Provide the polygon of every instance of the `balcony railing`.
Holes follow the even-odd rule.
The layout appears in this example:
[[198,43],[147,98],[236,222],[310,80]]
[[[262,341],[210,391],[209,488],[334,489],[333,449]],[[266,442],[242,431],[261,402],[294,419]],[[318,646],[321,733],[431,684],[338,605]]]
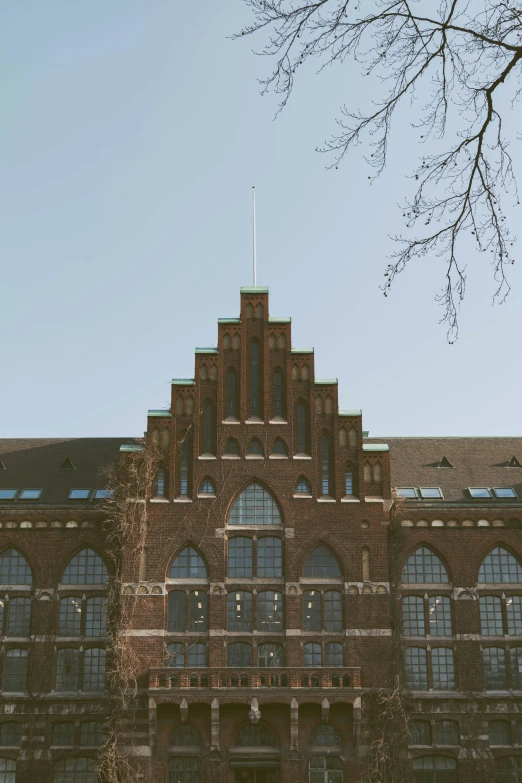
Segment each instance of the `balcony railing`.
[[206,689],[245,688],[249,689],[272,688],[311,689],[347,689],[360,688],[360,667],[304,668],[273,668],[239,669],[235,668],[217,669],[204,668],[198,669],[178,669],[165,667],[149,669],[149,689],[187,689],[191,688]]

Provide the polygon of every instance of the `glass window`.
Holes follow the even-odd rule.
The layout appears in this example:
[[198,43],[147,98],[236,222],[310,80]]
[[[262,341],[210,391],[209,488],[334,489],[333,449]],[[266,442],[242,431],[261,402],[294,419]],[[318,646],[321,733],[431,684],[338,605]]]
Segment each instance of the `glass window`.
[[433,686],[434,690],[455,690],[454,662],[454,657],[453,650],[449,648],[437,647],[432,650],[432,664]]
[[513,596],[508,595],[506,601],[508,632],[509,635],[522,635],[522,596],[519,595]]
[[322,667],[322,657],[321,644],[313,642],[309,642],[304,645],[304,666]]
[[313,590],[303,592],[303,630],[320,631],[321,629],[321,595],[319,591]]
[[233,643],[228,645],[227,650],[227,667],[252,667],[252,645],[245,643]]
[[229,438],[226,443],[224,450],[224,454],[227,454],[236,456],[240,456],[240,450],[238,442],[233,438]]
[[258,650],[259,666],[266,668],[274,668],[283,666],[283,646],[279,644],[270,643],[259,645]]
[[0,746],[7,747],[20,747],[22,740],[22,723],[13,721],[9,721],[0,724]]
[[295,493],[298,494],[304,494],[311,495],[311,487],[309,481],[304,477],[300,477],[296,486]]
[[405,650],[405,667],[407,688],[413,690],[426,690],[428,687],[427,664],[427,654],[425,648],[409,648]]
[[308,453],[308,425],[305,405],[303,402],[299,402],[297,406],[297,452],[301,454]]
[[430,596],[428,602],[429,634],[432,636],[452,636],[451,602],[449,598],[444,596]]
[[522,582],[522,568],[514,556],[502,547],[496,547],[488,554],[481,565],[478,578],[478,582],[483,584],[490,583],[517,583]]
[[501,600],[500,597],[492,596],[482,596],[479,601],[480,607],[481,634],[488,636],[499,636],[503,635],[503,624]]
[[236,537],[228,539],[228,577],[252,577],[252,539],[244,537]]
[[88,648],[84,654],[84,661],[83,680],[82,691],[102,691],[105,687],[106,654],[104,649],[98,648]]
[[422,499],[443,499],[443,495],[441,489],[437,487],[420,487],[419,490]]
[[516,690],[522,689],[522,647],[518,647],[514,648],[511,648],[510,652],[511,674],[511,687]]
[[111,498],[113,494],[113,491],[109,489],[96,489],[95,491],[94,498],[95,500]]
[[32,585],[32,572],[26,560],[17,550],[11,548],[4,551],[0,556],[0,584],[5,585]]
[[207,631],[208,625],[208,612],[207,607],[208,597],[206,592],[199,590],[190,592],[189,597],[189,631]]
[[343,645],[339,643],[327,643],[325,650],[325,656],[326,666],[335,666],[339,667],[344,665],[344,656]]
[[188,650],[188,666],[195,668],[202,668],[207,666],[207,646],[203,643],[196,643],[194,644],[190,644]]
[[169,759],[168,764],[167,783],[200,783],[200,759],[197,757],[178,757]]
[[468,487],[468,490],[471,497],[475,499],[487,498],[491,498],[491,493],[489,489],[484,487],[479,488],[477,487]]
[[232,591],[228,595],[227,627],[229,631],[239,631],[252,632],[252,593],[243,591]]
[[254,341],[251,345],[250,354],[250,367],[251,371],[250,380],[251,391],[250,398],[250,415],[253,417],[260,417],[260,387],[259,348],[258,343]]
[[166,663],[167,667],[172,668],[184,668],[184,645],[180,643],[173,643],[167,645],[167,650]]
[[274,401],[274,416],[282,418],[284,416],[283,407],[283,376],[281,371],[277,369],[274,374],[274,385],[273,389]]
[[156,495],[161,497],[165,495],[165,472],[163,468],[160,468],[157,473],[156,482]]
[[276,744],[275,739],[270,729],[261,724],[248,724],[240,729],[236,735],[234,745],[242,747],[274,747]]
[[343,783],[343,764],[340,758],[336,756],[311,756],[309,763],[309,783]]
[[322,578],[341,577],[341,573],[338,562],[327,548],[323,546],[319,546],[311,553],[306,562],[303,571],[303,577]]
[[6,637],[26,637],[30,635],[31,599],[20,597],[10,598],[8,606],[8,619],[6,633]]
[[214,445],[214,422],[213,407],[211,402],[207,401],[204,406],[203,418],[204,420],[204,439],[203,447],[204,453],[213,454],[215,450]]
[[283,631],[283,596],[281,592],[269,591],[263,591],[258,594],[257,605],[257,619],[258,631]]
[[93,746],[97,747],[103,744],[104,738],[103,721],[88,721],[80,724],[80,746]]
[[457,721],[449,720],[441,720],[436,722],[435,726],[436,730],[436,741],[438,745],[460,745],[460,738],[459,725]]
[[211,479],[207,477],[203,481],[200,488],[199,493],[202,494],[215,494],[215,487]]
[[16,762],[10,759],[0,758],[0,783],[15,783],[16,767]]
[[77,596],[68,596],[60,600],[59,631],[59,636],[79,637],[81,633],[82,601],[81,597]]
[[184,497],[189,495],[189,451],[188,436],[185,435],[180,447],[180,496]]
[[5,653],[4,661],[3,690],[7,692],[23,692],[26,688],[27,662],[28,652],[24,649],[8,649]]
[[402,599],[403,632],[407,636],[425,636],[425,630],[424,599],[419,596],[407,596]]
[[343,630],[342,616],[342,594],[338,591],[328,591],[324,593],[324,630],[332,632],[341,631]]
[[493,488],[493,491],[497,499],[510,498],[517,498],[517,495],[515,489],[511,487],[506,487],[504,488]]
[[309,745],[314,746],[341,747],[342,744],[340,735],[335,728],[327,724],[322,724],[314,728],[310,736]]
[[106,598],[101,596],[88,598],[86,602],[86,620],[85,635],[89,637],[92,636],[103,636],[107,634],[106,619]]
[[64,648],[57,651],[56,675],[55,686],[55,691],[76,691],[78,687],[79,653],[78,649],[68,648]]
[[351,465],[346,467],[345,474],[345,496],[353,496],[353,471]]
[[518,745],[522,745],[522,721],[518,720],[515,724],[515,734],[516,742]]
[[287,456],[288,452],[286,446],[284,442],[281,438],[277,438],[274,442],[272,447],[271,454],[276,455]]
[[447,757],[426,756],[413,759],[414,783],[457,783],[457,765],[455,760]]
[[91,491],[90,489],[71,489],[68,498],[70,500],[88,500],[90,495]]
[[258,539],[257,552],[257,577],[278,577],[282,576],[282,544],[281,539],[274,537],[263,537]]
[[445,567],[439,558],[430,550],[425,547],[420,547],[410,556],[405,565],[402,572],[401,579],[403,583],[434,584],[448,583],[448,576]]
[[321,488],[323,496],[330,496],[330,453],[329,438],[327,434],[323,434],[321,438]]
[[73,723],[67,722],[55,723],[52,730],[52,738],[51,745],[61,747],[74,746],[75,742],[75,727]]
[[501,757],[495,759],[495,781],[498,783],[522,783],[522,757],[518,756],[516,757]]
[[10,500],[14,500],[16,496],[18,490],[16,489],[0,489],[0,501]]
[[186,614],[185,605],[185,592],[179,591],[172,591],[168,593],[168,623],[167,627],[169,632],[178,631],[185,631]]
[[198,731],[192,726],[186,724],[177,727],[172,733],[170,737],[169,744],[173,746],[190,747],[200,747],[200,739]]
[[32,500],[36,501],[39,500],[43,492],[43,489],[23,489],[19,495],[18,500]]
[[415,487],[397,487],[396,490],[397,496],[400,498],[413,499],[417,499],[417,493]]
[[415,720],[410,722],[408,726],[410,738],[410,744],[415,745],[431,745],[431,724],[427,721]]
[[228,417],[235,418],[237,409],[236,400],[236,391],[237,387],[236,374],[234,370],[229,370],[227,378],[227,409]]
[[485,690],[503,690],[507,688],[506,657],[504,648],[487,647],[483,651],[484,673]]
[[170,569],[169,578],[181,579],[182,578],[207,578],[207,570],[204,561],[195,549],[188,545],[182,550],[174,560]]
[[54,770],[53,783],[96,783],[96,772],[97,762],[89,758],[77,757],[58,760],[54,764]]
[[238,496],[233,505],[228,520],[228,525],[281,525],[281,518],[279,509],[272,496],[257,482],[253,482]]
[[508,745],[512,744],[511,725],[508,721],[502,720],[494,720],[489,722],[488,726],[489,734],[489,739],[490,745]]
[[106,584],[108,581],[108,572],[101,558],[91,549],[85,548],[72,558],[65,569],[62,579],[62,584]]

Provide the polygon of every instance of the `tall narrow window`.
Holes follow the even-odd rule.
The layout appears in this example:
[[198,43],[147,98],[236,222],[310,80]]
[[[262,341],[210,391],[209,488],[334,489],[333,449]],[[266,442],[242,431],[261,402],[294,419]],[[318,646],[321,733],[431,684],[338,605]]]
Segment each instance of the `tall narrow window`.
[[165,493],[165,473],[163,469],[164,468],[160,468],[157,473],[156,490],[156,496],[162,497]]
[[252,539],[243,537],[234,537],[228,540],[228,577],[252,577]]
[[273,399],[274,415],[275,417],[284,418],[283,403],[283,376],[281,370],[277,369],[274,374],[273,389]]
[[345,496],[353,496],[353,472],[351,464],[347,464],[345,472]]
[[406,684],[407,688],[413,690],[425,690],[428,688],[427,657],[426,650],[422,648],[409,648],[405,650],[405,662]]
[[188,436],[185,437],[181,444],[180,453],[180,496],[188,496],[189,492],[189,455]]
[[484,680],[485,690],[503,690],[507,688],[507,674],[505,650],[503,648],[489,647],[483,650],[484,674]]
[[214,454],[214,424],[213,407],[211,401],[206,401],[204,408],[204,427],[203,450],[205,454]]
[[228,594],[227,627],[229,631],[237,631],[252,632],[252,593],[243,591],[235,591]]
[[322,495],[326,496],[330,495],[330,452],[328,435],[323,434],[321,438],[321,481]]
[[453,650],[449,648],[437,647],[432,650],[432,663],[433,685],[434,690],[455,690],[455,685],[454,663]]
[[308,452],[308,432],[306,410],[304,402],[299,402],[297,406],[297,453],[304,454]]
[[79,650],[71,648],[64,648],[57,651],[55,691],[76,691],[78,687],[79,655]]
[[6,692],[18,692],[25,691],[26,687],[27,667],[28,653],[26,649],[8,649],[5,653],[4,661],[3,684],[3,690]]
[[236,418],[237,412],[237,380],[235,371],[232,369],[228,371],[227,382],[227,414],[229,418]]
[[362,563],[363,581],[370,581],[370,551],[368,547],[362,547]]
[[185,606],[186,597],[184,592],[180,591],[172,591],[168,593],[168,631],[185,631],[185,615],[186,611]]
[[257,573],[258,577],[278,577],[282,576],[282,548],[281,539],[273,537],[263,537],[258,540],[257,555]]
[[85,651],[84,657],[83,676],[83,681],[82,690],[87,691],[104,691],[105,684],[106,653],[104,649],[98,648],[90,648]]
[[260,418],[260,389],[259,391],[260,381],[259,352],[259,346],[257,342],[253,342],[251,345],[250,354],[250,365],[251,373],[250,377],[251,391],[250,399],[251,397],[250,413],[251,417]]
[[207,605],[207,593],[200,590],[196,590],[189,593],[189,631],[207,631],[208,616]]
[[258,594],[257,605],[257,622],[259,631],[279,631],[283,630],[283,598],[282,593],[271,591],[263,591]]
[[338,591],[328,591],[324,593],[324,631],[337,632],[342,631],[342,594]]
[[319,591],[315,590],[305,591],[303,595],[303,629],[311,631],[321,631],[321,595]]

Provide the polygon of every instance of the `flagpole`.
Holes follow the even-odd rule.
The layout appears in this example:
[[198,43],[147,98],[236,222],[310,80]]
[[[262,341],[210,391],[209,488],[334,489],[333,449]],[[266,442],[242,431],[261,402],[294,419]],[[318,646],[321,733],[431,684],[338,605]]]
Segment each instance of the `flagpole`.
[[252,223],[253,233],[252,238],[253,246],[252,244],[253,258],[253,284],[256,288],[257,281],[256,258],[256,224],[255,201],[255,186],[252,186]]

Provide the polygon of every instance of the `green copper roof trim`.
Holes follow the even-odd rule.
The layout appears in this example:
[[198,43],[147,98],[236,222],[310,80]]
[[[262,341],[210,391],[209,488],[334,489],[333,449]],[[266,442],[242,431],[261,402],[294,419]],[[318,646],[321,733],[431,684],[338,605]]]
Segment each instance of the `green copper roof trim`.
[[307,348],[293,348],[291,349],[291,353],[314,353],[314,349],[313,347],[309,347]]
[[338,413],[339,416],[346,416],[351,417],[358,416],[362,416],[362,410],[339,410]]
[[216,347],[196,347],[195,349],[195,353],[198,354],[198,353],[205,354],[218,354],[218,348]]
[[148,416],[151,417],[171,417],[171,413],[170,409],[164,409],[166,410],[158,409],[149,409],[148,412]]
[[338,379],[315,379],[315,385],[337,385],[338,383]]
[[292,320],[291,317],[269,317],[268,320],[269,323],[291,323]]
[[136,445],[124,445],[120,446],[120,451],[123,452],[139,452],[144,450],[144,446]]
[[369,452],[373,451],[380,452],[389,452],[389,444],[363,444],[362,449]]
[[264,293],[268,294],[269,292],[269,288],[267,287],[241,287],[240,289],[240,293],[242,294],[255,293]]
[[172,379],[171,384],[176,385],[187,385],[194,386],[195,384],[195,379],[191,378],[193,379]]
[[228,323],[239,324],[241,323],[241,319],[239,318],[218,318],[218,323]]

